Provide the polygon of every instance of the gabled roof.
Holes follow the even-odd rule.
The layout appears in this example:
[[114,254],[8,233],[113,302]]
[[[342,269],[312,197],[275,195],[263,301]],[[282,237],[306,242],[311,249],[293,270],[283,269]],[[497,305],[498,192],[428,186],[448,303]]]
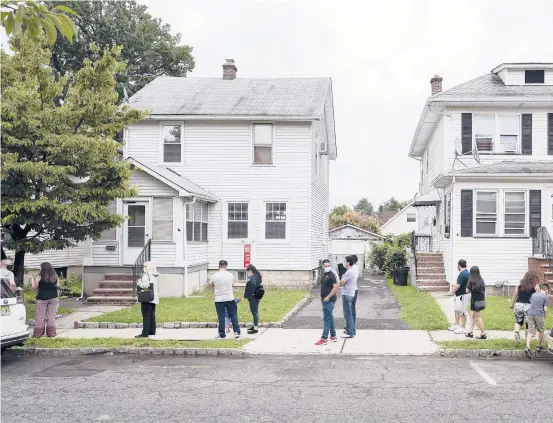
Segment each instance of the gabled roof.
[[158,165],[145,164],[129,156],[127,160],[136,166],[141,170],[176,190],[179,192],[179,196],[190,197],[195,197],[210,202],[218,202],[217,198],[204,189],[193,183],[188,179],[180,175],[171,169],[164,166]]
[[160,76],[132,96],[128,104],[134,108],[148,110],[151,115],[224,116],[275,117],[289,117],[311,119],[317,119],[322,116],[325,100],[331,88],[331,78],[297,78],[257,79],[237,78],[233,80],[226,80],[215,78],[193,78]]
[[382,232],[384,228],[390,223],[396,219],[410,208],[413,207],[413,201],[410,202],[410,203],[401,210],[396,213],[384,223],[381,225],[380,229]]
[[518,161],[512,160],[510,161],[504,161],[468,168],[464,168],[456,171],[453,173],[457,175],[470,174],[553,174],[553,161]]
[[354,225],[348,224],[335,228],[331,229],[330,228],[329,233],[330,233],[343,229],[347,227],[354,229],[360,232],[367,233],[365,234],[369,235],[380,238],[385,239],[386,237],[364,229],[358,227]]

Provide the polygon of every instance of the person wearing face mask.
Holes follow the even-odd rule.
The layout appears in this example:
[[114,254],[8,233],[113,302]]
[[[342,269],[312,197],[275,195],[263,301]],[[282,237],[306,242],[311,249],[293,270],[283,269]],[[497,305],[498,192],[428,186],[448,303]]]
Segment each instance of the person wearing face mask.
[[315,343],[315,345],[319,346],[328,344],[328,338],[330,334],[330,341],[337,342],[336,331],[334,321],[333,312],[337,297],[336,294],[339,288],[337,274],[332,268],[329,260],[326,259],[322,261],[323,271],[321,278],[321,296],[323,315],[323,332],[320,340]]
[[262,277],[260,273],[255,266],[250,264],[247,268],[248,276],[248,280],[246,284],[244,296],[248,301],[250,306],[250,310],[252,314],[253,320],[253,326],[248,329],[247,332],[249,334],[258,334],[259,314],[259,305],[260,299],[256,297],[255,293],[257,289],[262,283]]
[[153,300],[141,303],[141,310],[143,318],[142,334],[135,336],[135,338],[147,338],[148,336],[156,334],[156,322],[155,315],[156,305],[159,304],[159,287],[158,280],[160,275],[157,271],[154,262],[145,262],[143,268],[144,273],[141,279],[137,284],[140,289],[145,290],[153,290]]

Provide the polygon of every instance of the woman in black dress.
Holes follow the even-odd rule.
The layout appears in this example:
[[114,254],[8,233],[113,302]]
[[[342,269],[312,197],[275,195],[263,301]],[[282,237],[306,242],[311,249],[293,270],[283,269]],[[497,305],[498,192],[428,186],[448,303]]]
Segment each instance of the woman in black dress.
[[485,309],[485,284],[480,274],[480,270],[477,266],[473,266],[470,270],[469,280],[466,290],[467,294],[471,294],[471,303],[470,307],[471,313],[471,322],[469,326],[469,330],[466,336],[470,338],[474,338],[473,332],[475,324],[477,325],[481,333],[476,339],[487,339],[481,314],[481,311]]

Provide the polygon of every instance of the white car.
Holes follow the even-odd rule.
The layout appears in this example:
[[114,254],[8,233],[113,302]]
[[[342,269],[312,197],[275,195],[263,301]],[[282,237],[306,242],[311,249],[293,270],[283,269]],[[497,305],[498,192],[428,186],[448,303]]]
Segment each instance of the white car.
[[26,311],[24,303],[23,294],[22,290],[17,291],[17,293],[13,292],[9,284],[9,280],[5,278],[1,278],[1,297],[0,301],[1,315],[1,352],[4,352],[6,348],[17,345],[23,345],[30,335],[29,328],[26,322]]

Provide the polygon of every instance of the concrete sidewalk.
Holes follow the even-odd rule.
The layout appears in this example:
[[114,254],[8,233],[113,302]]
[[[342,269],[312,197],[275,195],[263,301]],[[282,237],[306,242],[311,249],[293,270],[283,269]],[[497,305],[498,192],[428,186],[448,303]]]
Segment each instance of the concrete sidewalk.
[[[162,328],[156,328],[156,335],[149,338],[156,340],[182,340],[191,341],[214,340],[217,335],[217,329],[209,328],[166,329]],[[141,333],[141,328],[119,329],[74,329],[58,334],[56,338],[82,339],[103,338],[117,338],[130,339]],[[260,328],[258,334],[254,335],[247,334],[246,330],[241,330],[241,339],[255,339],[263,333],[266,329]],[[228,339],[233,339],[233,332],[226,335]]]

